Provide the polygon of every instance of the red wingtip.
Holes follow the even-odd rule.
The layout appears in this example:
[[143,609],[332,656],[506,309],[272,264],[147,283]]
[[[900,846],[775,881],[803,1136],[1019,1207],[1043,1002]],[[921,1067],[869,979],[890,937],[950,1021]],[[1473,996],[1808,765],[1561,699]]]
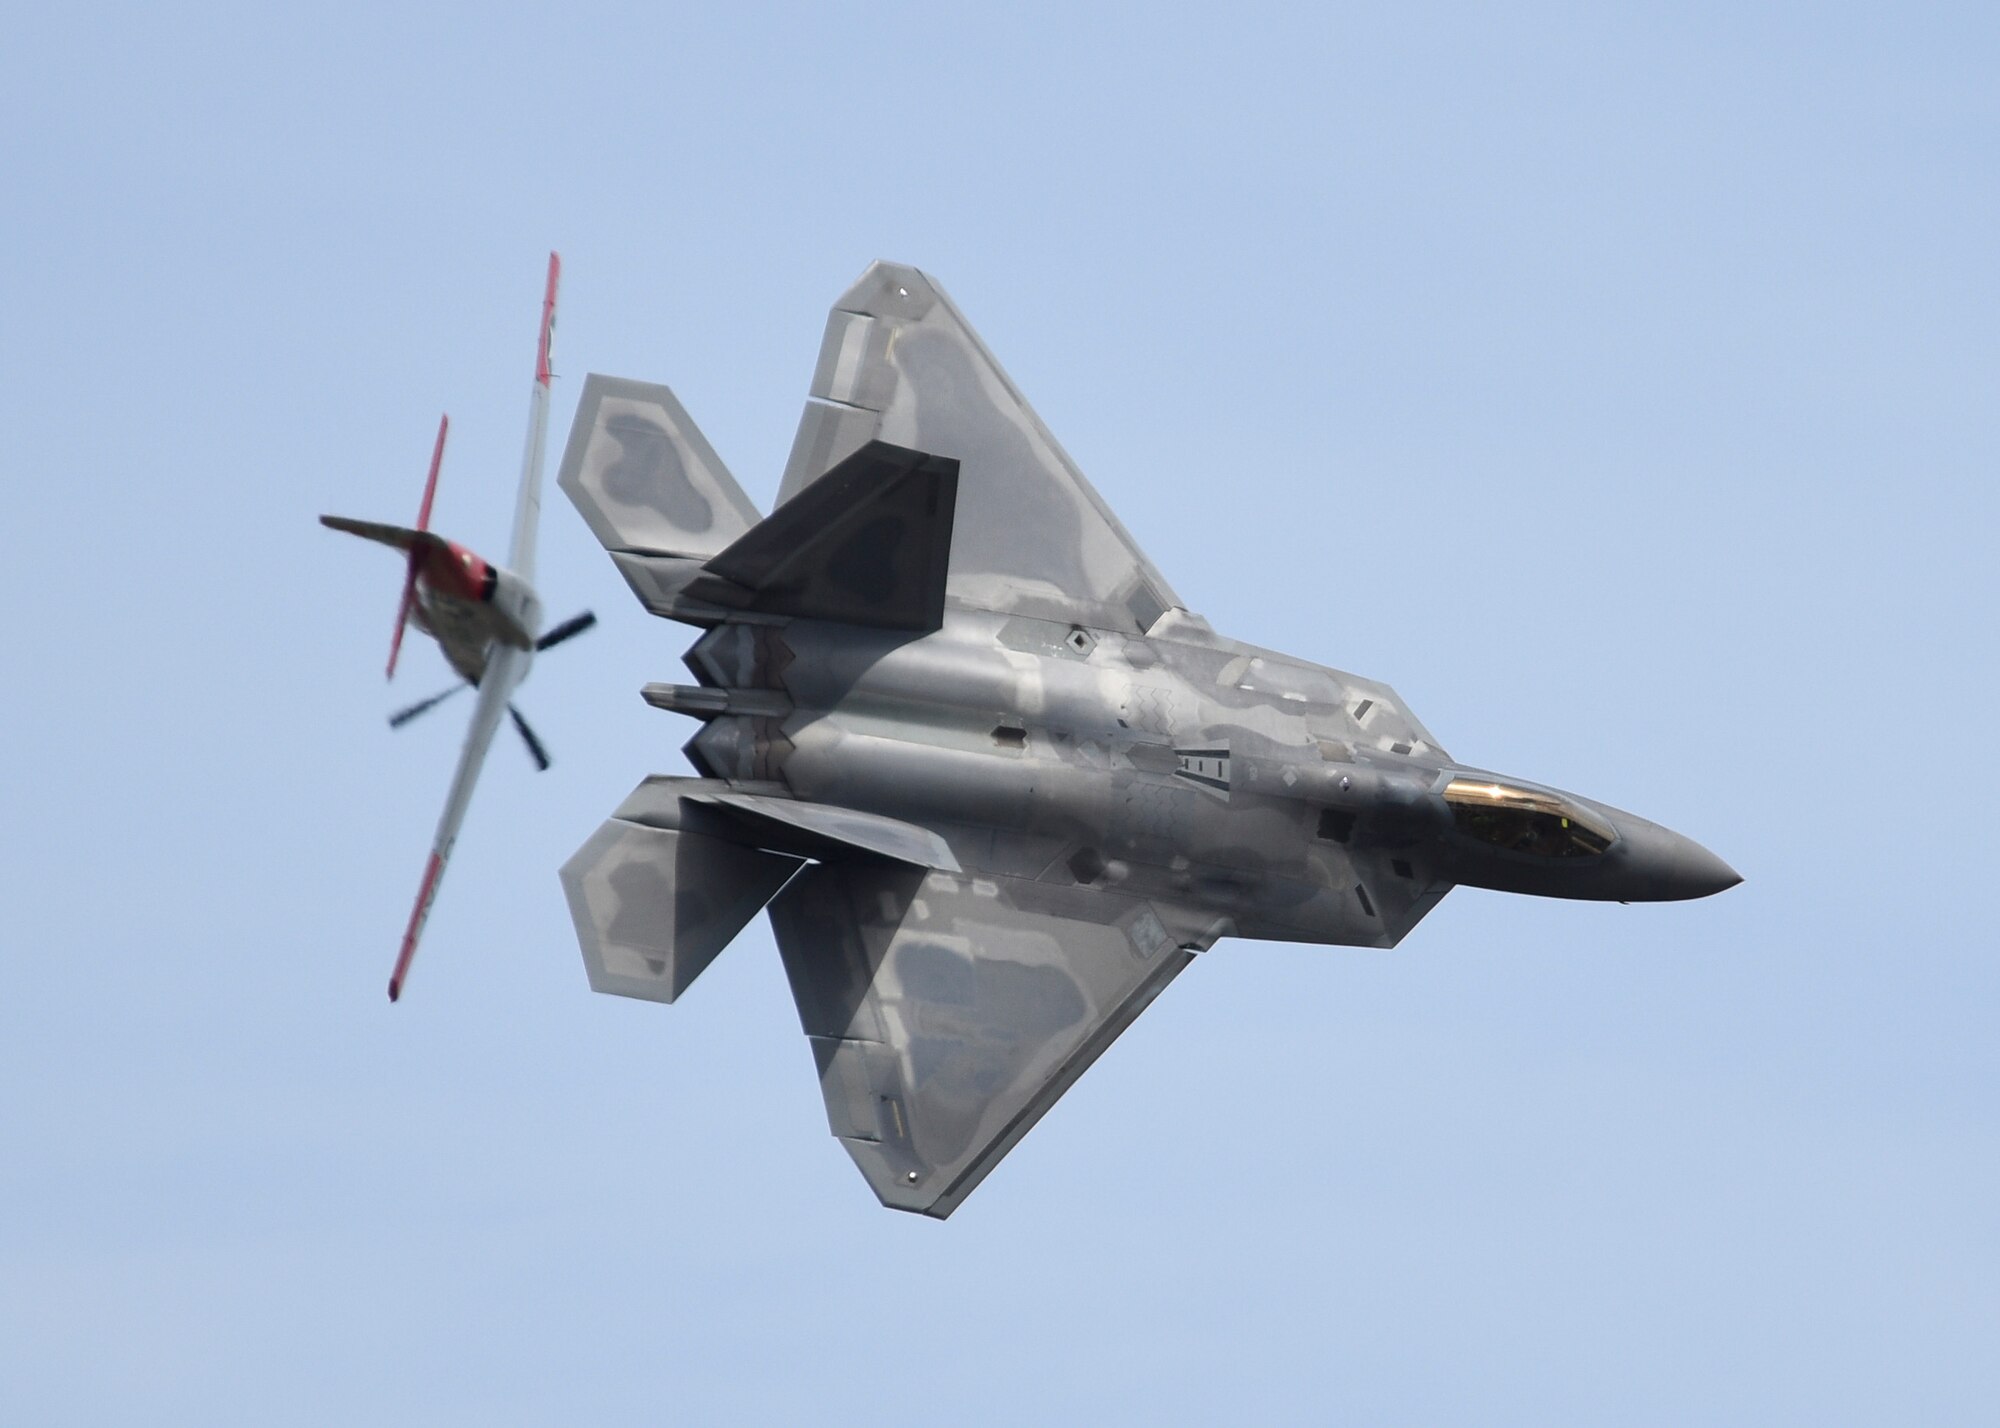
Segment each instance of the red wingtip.
[[442,867],[442,860],[434,850],[430,856],[389,983],[389,996],[392,1003],[399,999]]
[[552,344],[556,304],[560,273],[560,256],[553,250],[550,255],[540,331],[535,380],[545,388],[549,386],[551,379]]

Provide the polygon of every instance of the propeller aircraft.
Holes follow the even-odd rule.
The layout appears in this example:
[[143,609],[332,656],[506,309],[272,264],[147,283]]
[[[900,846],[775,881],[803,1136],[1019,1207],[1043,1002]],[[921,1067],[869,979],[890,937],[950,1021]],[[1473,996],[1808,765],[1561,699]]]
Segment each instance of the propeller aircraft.
[[542,604],[533,586],[560,258],[550,253],[527,430],[509,554],[504,567],[432,532],[429,524],[449,426],[448,414],[440,420],[416,524],[408,528],[322,514],[322,525],[389,546],[405,558],[405,571],[386,674],[394,678],[405,629],[412,624],[435,639],[459,681],[444,691],[399,710],[388,720],[397,729],[464,689],[476,690],[477,700],[388,987],[391,1002],[398,1000],[477,780],[503,713],[510,719],[539,770],[550,767],[548,752],[512,699],[536,656],[586,630],[596,621],[588,610],[543,631]]

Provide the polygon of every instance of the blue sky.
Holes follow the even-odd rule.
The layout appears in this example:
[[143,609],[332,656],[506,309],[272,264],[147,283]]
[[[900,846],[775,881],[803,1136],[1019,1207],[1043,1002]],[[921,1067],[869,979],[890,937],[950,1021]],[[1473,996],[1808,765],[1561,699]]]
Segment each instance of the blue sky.
[[[0,409],[14,435],[0,541],[15,617],[0,657],[13,771],[0,824],[0,1419],[11,1423],[1145,1421],[1452,1423],[1989,1423],[2000,1406],[2000,988],[1990,928],[1994,567],[2000,18],[1978,6],[1082,7],[304,7],[70,7],[13,15],[0,65]],[[558,762],[545,776],[499,745],[401,1007],[381,993],[461,731],[462,709],[390,735],[382,714],[446,680],[427,646],[383,689],[395,563],[313,524],[320,511],[407,520],[441,408],[454,416],[435,524],[480,549],[504,549],[545,251],[565,254],[554,441],[589,370],[670,382],[760,504],[774,493],[830,301],[878,255],[935,273],[1169,580],[1224,632],[1392,682],[1456,756],[1630,807],[1704,841],[1746,874],[1743,887],[1696,905],[1618,908],[1456,893],[1394,953],[1226,942],[1198,962],[944,1226],[881,1211],[830,1136],[780,967],[761,921],[672,1009],[589,993],[554,871],[644,773],[680,771],[689,724],[640,703],[693,633],[645,616],[560,496],[546,505],[541,585],[553,618],[591,606],[601,627],[542,663],[522,698]]]

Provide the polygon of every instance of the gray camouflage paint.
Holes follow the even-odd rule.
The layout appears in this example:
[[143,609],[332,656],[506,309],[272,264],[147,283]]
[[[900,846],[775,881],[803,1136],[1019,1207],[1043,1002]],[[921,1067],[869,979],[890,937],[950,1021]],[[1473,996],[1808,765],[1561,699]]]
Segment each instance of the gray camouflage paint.
[[[1034,415],[942,292],[917,270],[877,263],[835,307],[773,518],[736,534],[746,550],[772,546],[791,502],[834,469],[859,503],[882,491],[881,559],[928,536],[907,488],[856,480],[854,463],[899,447],[956,462],[956,509],[940,476],[951,560],[933,623],[890,629],[815,618],[720,578],[738,560],[707,533],[628,515],[675,508],[670,491],[607,498],[601,477],[635,449],[585,398],[561,479],[649,609],[705,630],[685,656],[697,685],[648,685],[648,702],[703,721],[685,750],[701,778],[651,777],[562,872],[594,987],[670,1002],[765,899],[821,1079],[830,1123],[884,1204],[944,1217],[1186,963],[1222,936],[1392,947],[1458,882],[1565,897],[1643,900],[1705,895],[1737,881],[1728,867],[1688,840],[1614,808],[1459,766],[1387,685],[1226,639],[1185,609]],[[1590,856],[1556,856],[1474,835],[1444,793],[1456,780],[1549,797],[1563,820],[1610,830],[1609,846]],[[662,483],[699,480],[710,508],[741,513],[749,504],[668,393],[649,397],[679,456],[652,464]]]

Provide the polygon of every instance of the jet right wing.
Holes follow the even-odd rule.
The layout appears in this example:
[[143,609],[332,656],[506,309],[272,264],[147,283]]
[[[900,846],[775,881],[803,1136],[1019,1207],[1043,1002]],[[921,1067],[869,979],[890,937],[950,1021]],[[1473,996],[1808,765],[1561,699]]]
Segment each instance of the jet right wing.
[[1029,406],[942,289],[915,268],[878,262],[833,306],[808,401],[781,486],[780,502],[789,501],[872,440],[956,460],[961,470],[947,594],[964,606],[1129,632],[1145,632],[1162,613],[1181,602]]
[[919,869],[873,859],[815,864],[797,875],[768,909],[804,1027],[813,1047],[831,1126],[884,1204],[944,1219],[1190,960],[1148,902],[1115,892]]

